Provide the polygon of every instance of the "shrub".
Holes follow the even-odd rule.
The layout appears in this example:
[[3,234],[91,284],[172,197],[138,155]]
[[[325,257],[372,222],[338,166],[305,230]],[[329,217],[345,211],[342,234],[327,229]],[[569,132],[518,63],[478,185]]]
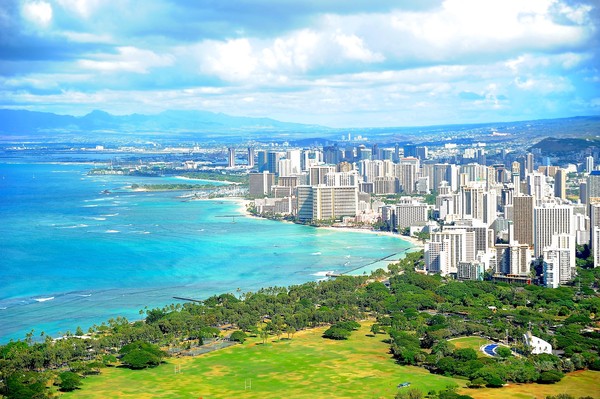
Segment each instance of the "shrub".
[[503,386],[504,385],[504,381],[501,378],[493,376],[487,382],[486,386],[490,388],[499,388]]
[[132,369],[142,369],[159,365],[161,361],[160,357],[159,357],[152,353],[141,349],[134,349],[126,354],[122,359],[123,364],[127,366]]
[[323,337],[326,338],[337,340],[344,340],[348,339],[351,334],[351,332],[345,329],[336,326],[332,326],[324,332]]
[[64,392],[70,392],[80,387],[82,383],[81,378],[77,373],[66,371],[59,374],[60,383],[59,384],[60,390]]
[[549,370],[551,371],[545,371],[540,374],[540,377],[537,382],[543,384],[553,384],[561,380],[563,376],[561,372],[553,370]]
[[238,330],[239,331],[235,331],[231,334],[230,339],[232,341],[239,342],[243,344],[245,341],[247,337],[246,333],[242,331]]

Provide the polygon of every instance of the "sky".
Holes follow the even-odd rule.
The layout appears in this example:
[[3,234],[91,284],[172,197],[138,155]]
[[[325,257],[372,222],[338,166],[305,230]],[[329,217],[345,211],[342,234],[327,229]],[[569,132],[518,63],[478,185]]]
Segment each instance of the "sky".
[[284,121],[338,127],[415,126],[541,119],[600,114],[600,0],[527,0],[127,0],[0,0],[0,108],[24,109],[80,116],[97,109],[120,115],[133,113],[152,114],[167,110],[200,110],[252,117],[269,117]]

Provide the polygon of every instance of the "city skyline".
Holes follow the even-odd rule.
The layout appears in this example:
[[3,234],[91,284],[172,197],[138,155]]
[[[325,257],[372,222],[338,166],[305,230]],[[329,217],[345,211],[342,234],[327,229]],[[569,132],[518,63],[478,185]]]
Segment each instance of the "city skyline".
[[199,5],[166,1],[141,2],[133,1],[110,2],[75,0],[5,1],[0,10],[0,28],[3,33],[0,43],[0,107],[80,115],[99,109],[116,114],[157,113],[168,109],[199,110],[336,127],[408,126],[540,119],[599,114],[600,108],[600,80],[597,31],[600,12],[591,1],[475,1],[379,2],[375,5],[364,2],[296,2],[284,5],[280,2],[268,1]]

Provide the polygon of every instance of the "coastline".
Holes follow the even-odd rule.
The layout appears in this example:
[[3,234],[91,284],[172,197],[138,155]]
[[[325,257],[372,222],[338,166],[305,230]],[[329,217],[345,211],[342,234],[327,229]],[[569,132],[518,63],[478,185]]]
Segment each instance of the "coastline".
[[[356,227],[356,228],[345,226],[341,227],[329,226],[310,226],[315,228],[333,231],[352,232],[352,233],[371,234],[392,237],[408,242],[412,248],[424,249],[424,243],[414,237],[401,235],[399,234],[387,231],[380,231]],[[238,210],[247,217],[259,219],[272,220],[263,217],[250,214],[247,210],[248,205],[253,201],[238,197],[224,197],[222,198],[212,198],[206,200],[217,201],[224,201],[235,202],[239,205]],[[295,223],[287,220],[279,220],[279,222],[288,223]]]
[[[362,228],[323,226],[310,226],[314,228],[347,233],[356,233],[392,237],[404,241],[409,244],[409,247],[395,254],[387,256],[375,262],[347,271],[340,273],[343,275],[360,276],[358,275],[369,274],[378,269],[382,268],[387,270],[388,265],[395,262],[404,257],[406,253],[417,251],[424,249],[424,243],[414,237],[400,235],[396,233]],[[222,198],[218,198],[206,199],[213,201],[224,201],[236,203],[238,206],[238,210],[241,214],[240,216],[257,219],[270,220],[270,219],[250,214],[247,210],[247,206],[253,201],[238,197],[226,197]],[[295,223],[287,220],[277,220],[277,222],[293,224]]]

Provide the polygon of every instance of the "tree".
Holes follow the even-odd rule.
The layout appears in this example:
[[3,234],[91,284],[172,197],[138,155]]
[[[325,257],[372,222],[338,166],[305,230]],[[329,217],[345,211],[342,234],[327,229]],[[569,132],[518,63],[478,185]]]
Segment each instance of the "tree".
[[496,350],[496,352],[499,356],[503,358],[507,358],[512,356],[512,352],[509,348],[501,346],[499,346]]
[[332,326],[323,333],[323,337],[326,338],[336,340],[346,340],[350,337],[351,333],[351,332],[343,328],[335,326]]
[[555,370],[551,370],[549,371],[545,371],[541,373],[539,378],[537,382],[543,384],[553,384],[561,380],[563,376],[564,375],[560,372]]
[[238,342],[242,344],[243,344],[247,337],[246,333],[243,332],[243,331],[237,330],[239,331],[235,331],[231,334],[230,339],[232,341]]
[[401,390],[396,394],[395,399],[420,399],[424,398],[424,397],[423,393],[419,390],[415,388],[410,388],[412,389],[405,390]]
[[370,329],[370,331],[374,336],[376,335],[381,331],[381,327],[378,323],[373,323]]
[[159,357],[151,353],[141,349],[134,349],[121,358],[123,364],[127,366],[132,369],[141,369],[158,366],[162,360]]
[[59,374],[60,381],[59,386],[60,390],[64,392],[70,392],[74,390],[79,388],[82,384],[81,378],[77,373],[66,371]]

